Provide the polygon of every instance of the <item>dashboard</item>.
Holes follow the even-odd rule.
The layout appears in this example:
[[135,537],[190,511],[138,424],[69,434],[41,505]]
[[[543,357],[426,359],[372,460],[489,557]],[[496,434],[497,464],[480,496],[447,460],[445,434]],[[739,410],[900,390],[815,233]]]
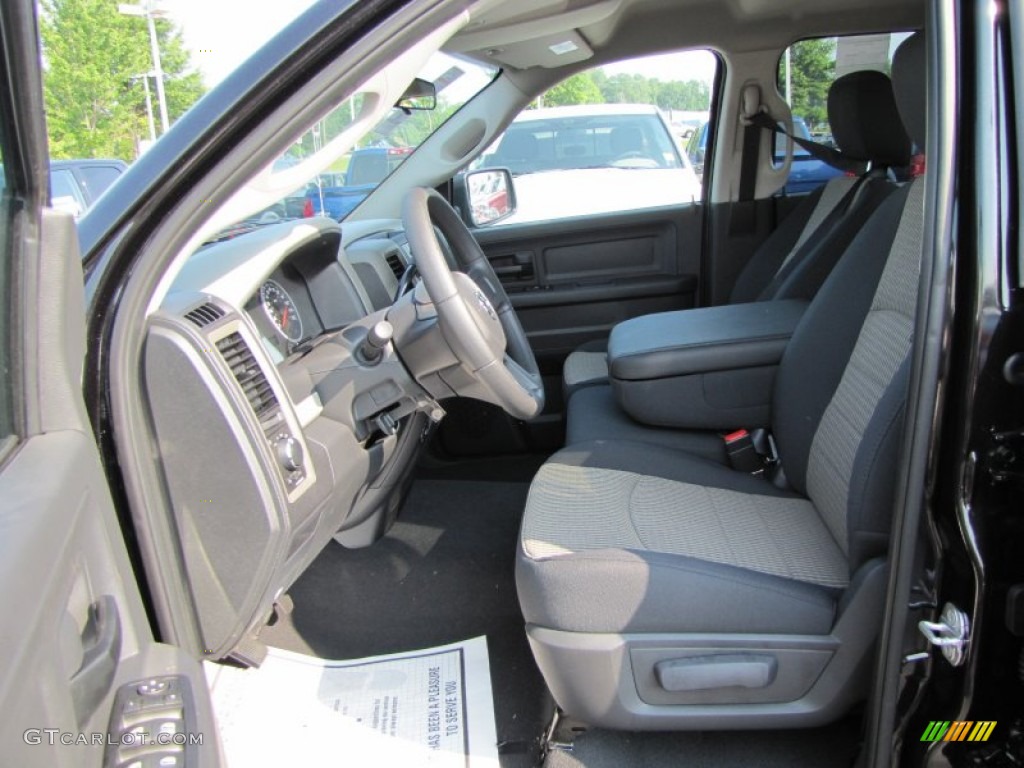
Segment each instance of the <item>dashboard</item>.
[[[364,315],[391,306],[399,284],[412,259],[402,230],[388,230],[381,233],[374,233],[353,242],[346,249],[328,237],[321,238],[311,246],[289,253],[278,267],[272,271],[245,303],[243,307],[275,362],[280,362],[326,332],[339,330]],[[338,291],[347,279],[354,289]]]
[[224,657],[271,612],[275,601],[333,537],[349,546],[367,546],[386,531],[395,518],[425,436],[443,411],[408,371],[391,343],[370,348],[368,340],[391,308],[411,258],[401,227],[394,220],[346,226],[345,238],[337,221],[315,218],[280,223],[198,250],[184,265],[159,309],[149,316],[144,364],[145,395],[169,504],[183,545],[182,555],[204,646],[212,657]]

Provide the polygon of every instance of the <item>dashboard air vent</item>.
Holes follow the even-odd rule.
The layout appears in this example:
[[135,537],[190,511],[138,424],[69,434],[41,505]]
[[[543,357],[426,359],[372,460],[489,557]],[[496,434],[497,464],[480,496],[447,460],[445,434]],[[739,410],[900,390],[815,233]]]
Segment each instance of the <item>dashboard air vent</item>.
[[401,280],[402,277],[405,271],[405,266],[397,250],[388,253],[386,257],[386,262],[397,280]]
[[198,306],[185,314],[185,318],[197,326],[201,328],[210,324],[224,316],[224,311],[217,306],[211,303],[207,303]]
[[245,340],[239,333],[235,332],[218,341],[216,345],[234,377],[238,382],[257,417],[262,422],[268,420],[279,411],[279,404],[271,387]]

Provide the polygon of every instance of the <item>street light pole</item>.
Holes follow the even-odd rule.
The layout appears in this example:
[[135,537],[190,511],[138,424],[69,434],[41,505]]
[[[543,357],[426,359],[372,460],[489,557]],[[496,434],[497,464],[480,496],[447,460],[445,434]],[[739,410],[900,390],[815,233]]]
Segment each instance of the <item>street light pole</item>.
[[146,103],[147,120],[150,136],[150,140],[155,142],[156,138],[155,126],[148,80],[149,78],[149,74],[143,76],[143,80]]
[[148,129],[151,142],[155,142],[156,138],[154,119],[148,78],[155,73],[150,72],[134,76],[132,80],[140,80],[141,78],[144,87],[145,101]]
[[147,20],[153,66],[153,74],[155,78],[158,103],[162,129],[162,133],[166,133],[169,128],[169,123],[162,66],[154,19],[158,16],[166,16],[166,11],[155,8],[153,0],[145,0],[145,5],[133,4],[119,4],[118,9],[121,14],[136,16],[144,16]]
[[785,50],[785,98],[787,103],[792,107],[792,92],[791,69],[791,47],[787,47]]
[[146,16],[148,24],[156,87],[162,129],[162,133],[166,133],[169,127],[169,123],[164,84],[164,79],[154,18],[151,4],[146,5]]

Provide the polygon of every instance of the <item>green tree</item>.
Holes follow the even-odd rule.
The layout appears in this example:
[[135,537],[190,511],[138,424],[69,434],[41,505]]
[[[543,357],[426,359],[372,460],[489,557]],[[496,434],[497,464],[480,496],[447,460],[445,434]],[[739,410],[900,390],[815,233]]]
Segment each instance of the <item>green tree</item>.
[[[136,157],[140,140],[148,138],[144,86],[138,76],[153,69],[146,20],[119,14],[116,0],[42,0],[40,24],[45,69],[44,88],[51,156],[55,158],[84,157],[117,157],[130,161]],[[169,118],[173,122],[205,92],[200,75],[192,69],[179,29],[165,19],[156,20]],[[149,80],[154,116],[159,134],[159,112],[153,80]]]
[[604,103],[605,99],[593,78],[592,73],[588,71],[579,73],[570,77],[548,90],[542,97],[543,105],[549,107],[584,104],[597,104]]
[[603,84],[602,93],[607,103],[654,103],[654,92],[652,88],[653,81],[639,74],[632,74],[620,73],[606,79]]
[[[835,38],[823,38],[799,41],[792,46],[790,58],[792,98],[790,106],[794,115],[803,117],[813,131],[828,123],[827,98],[829,89],[835,78]],[[783,60],[780,64],[779,81],[784,90],[785,78],[785,64]]]
[[708,85],[698,80],[663,82],[655,78],[648,78],[642,75],[621,73],[610,77],[600,70],[595,70],[594,79],[607,103],[628,103],[655,104],[664,110],[707,110],[710,103],[710,95]]
[[655,95],[655,102],[662,110],[708,110],[710,103],[710,92],[707,84],[696,80],[684,81],[662,82],[655,80],[652,85]]

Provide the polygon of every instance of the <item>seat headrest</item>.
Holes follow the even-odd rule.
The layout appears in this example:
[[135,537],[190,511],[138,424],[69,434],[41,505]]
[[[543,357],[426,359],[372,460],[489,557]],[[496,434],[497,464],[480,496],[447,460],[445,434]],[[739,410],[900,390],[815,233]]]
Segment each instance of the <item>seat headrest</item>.
[[927,132],[926,83],[926,53],[924,32],[919,31],[904,41],[894,54],[892,66],[892,79],[900,114],[912,138],[922,153],[925,149]]
[[892,82],[883,72],[865,70],[851,73],[839,78],[832,84],[828,96],[828,114],[834,140],[844,156],[857,161],[869,161],[876,166],[906,166],[912,157],[912,145],[898,110]]

